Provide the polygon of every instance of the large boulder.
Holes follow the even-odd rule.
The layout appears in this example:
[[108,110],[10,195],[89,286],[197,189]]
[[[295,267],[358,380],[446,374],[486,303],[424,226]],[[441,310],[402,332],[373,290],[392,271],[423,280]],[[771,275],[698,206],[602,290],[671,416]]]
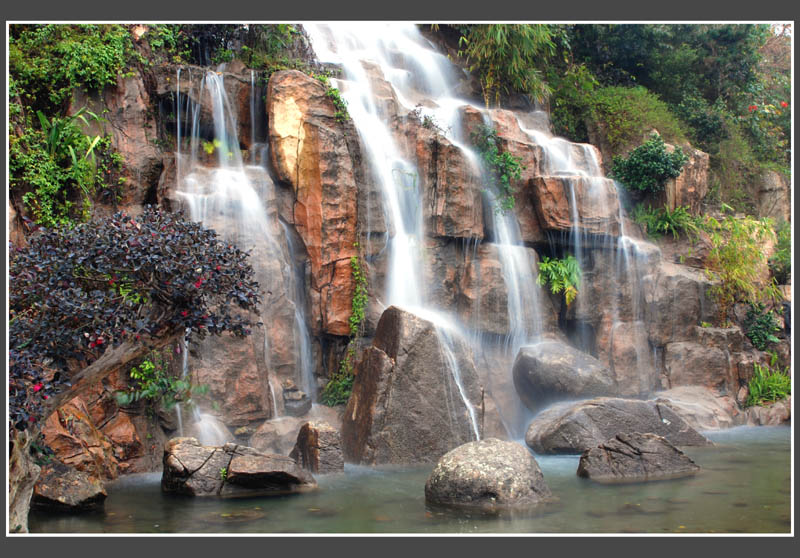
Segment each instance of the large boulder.
[[474,439],[481,420],[479,413],[482,391],[469,348],[455,333],[436,326],[433,322],[391,305],[381,316],[372,345],[366,348],[354,369],[355,378],[352,392],[345,411],[341,430],[345,459],[349,462],[367,464],[407,464],[432,462],[451,449]]
[[514,363],[512,371],[515,386],[521,399],[530,410],[537,412],[557,400],[583,398],[616,394],[617,387],[612,372],[598,360],[562,342],[548,340],[531,345],[521,347]]
[[303,468],[313,473],[335,473],[344,471],[344,460],[341,445],[341,437],[339,431],[324,421],[306,422],[300,429],[295,446],[289,456],[293,459]]
[[511,508],[529,507],[552,499],[552,494],[534,457],[521,444],[491,438],[462,445],[441,456],[425,485],[425,499],[427,504],[473,508],[489,511]]
[[310,267],[311,293],[311,327],[314,332],[336,335],[348,335],[354,285],[350,265],[350,258],[357,255],[357,188],[354,171],[354,158],[361,156],[351,152],[346,135],[356,135],[335,118],[336,109],[326,94],[326,88],[321,82],[297,70],[273,72],[268,85],[267,102],[271,162],[279,180],[291,186],[295,199],[291,217],[307,251]]
[[95,510],[101,508],[108,494],[102,483],[97,479],[79,471],[58,461],[53,461],[42,467],[39,479],[35,486],[31,504],[31,508],[53,512],[75,512]]
[[745,424],[747,420],[747,413],[743,411],[731,395],[725,395],[714,389],[702,386],[680,386],[668,390],[656,392],[655,396],[658,403],[666,404],[693,428],[698,431],[715,430],[737,426]]
[[666,377],[669,387],[675,387],[685,385],[700,385],[728,391],[734,394],[738,388],[735,378],[731,376],[732,365],[729,352],[716,347],[693,342],[683,342],[667,343],[664,353],[664,361]]
[[614,325],[611,330],[611,348],[609,359],[618,390],[617,395],[624,397],[646,397],[655,389],[658,379],[658,372],[654,362],[653,353],[649,345],[646,327],[642,321],[635,322],[620,322]]
[[789,177],[776,171],[769,170],[764,172],[757,183],[757,208],[759,217],[769,217],[778,222],[791,220],[791,181]]
[[283,455],[289,455],[295,445],[298,433],[303,424],[307,422],[308,418],[289,416],[283,416],[266,421],[258,427],[251,436],[248,444],[252,447],[262,452]]
[[262,453],[252,448],[229,443],[221,447],[203,446],[194,438],[173,438],[165,444],[163,462],[162,491],[193,496],[210,496],[233,497],[274,495],[301,492],[316,488],[316,482],[310,474],[303,470],[290,457]]
[[631,433],[620,433],[596,447],[585,451],[580,458],[577,475],[596,481],[610,483],[638,482],[670,479],[693,475],[700,469],[691,459],[664,438],[655,434],[633,432]]
[[560,404],[542,412],[529,425],[525,440],[528,446],[538,453],[547,454],[580,453],[596,446],[621,432],[646,432],[658,434],[677,446],[698,445],[707,445],[711,442],[693,429],[668,405],[655,401],[649,401],[602,397],[574,404]]

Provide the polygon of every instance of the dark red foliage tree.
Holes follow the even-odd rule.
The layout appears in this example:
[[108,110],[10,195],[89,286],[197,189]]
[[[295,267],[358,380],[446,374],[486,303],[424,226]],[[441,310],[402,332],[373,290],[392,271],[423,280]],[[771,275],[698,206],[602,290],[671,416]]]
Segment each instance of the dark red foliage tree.
[[220,239],[215,231],[184,219],[181,214],[169,213],[148,206],[142,215],[133,217],[121,213],[72,228],[40,229],[30,236],[27,248],[10,248],[9,287],[9,427],[24,430],[44,417],[54,395],[69,385],[73,375],[122,343],[135,345],[181,333],[199,338],[228,331],[237,336],[249,335],[253,326],[250,317],[261,302],[258,284],[254,281],[248,253]]

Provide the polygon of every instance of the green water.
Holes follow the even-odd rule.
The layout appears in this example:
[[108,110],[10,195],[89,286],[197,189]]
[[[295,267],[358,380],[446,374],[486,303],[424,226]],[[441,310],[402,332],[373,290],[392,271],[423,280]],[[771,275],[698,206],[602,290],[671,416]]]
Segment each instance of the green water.
[[426,509],[423,487],[432,467],[409,469],[375,469],[348,466],[344,474],[318,476],[318,492],[284,497],[232,500],[177,498],[160,493],[160,474],[131,475],[109,485],[104,512],[69,516],[32,513],[29,522],[30,533],[221,533],[659,533],[789,533],[791,529],[791,429],[787,427],[742,427],[707,434],[717,445],[708,448],[682,448],[703,469],[694,477],[659,482],[606,486],[576,477],[578,456],[537,456],[546,481],[560,501],[545,505],[530,513],[491,517]]

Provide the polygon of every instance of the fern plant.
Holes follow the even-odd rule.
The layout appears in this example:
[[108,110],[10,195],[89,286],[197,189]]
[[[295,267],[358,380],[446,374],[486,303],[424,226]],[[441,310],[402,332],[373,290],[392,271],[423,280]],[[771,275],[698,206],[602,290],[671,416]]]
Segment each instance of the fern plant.
[[564,299],[568,307],[572,303],[577,296],[582,274],[577,260],[573,255],[569,254],[562,259],[554,259],[544,256],[539,264],[539,272],[537,278],[537,284],[541,286],[549,285],[550,291],[554,294],[563,293]]

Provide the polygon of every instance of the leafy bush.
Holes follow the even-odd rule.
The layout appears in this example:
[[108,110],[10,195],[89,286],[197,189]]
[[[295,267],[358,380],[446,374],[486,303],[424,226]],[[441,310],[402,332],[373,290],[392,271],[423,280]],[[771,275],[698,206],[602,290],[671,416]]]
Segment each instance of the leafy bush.
[[483,126],[472,132],[472,140],[479,151],[489,174],[490,181],[497,188],[499,193],[497,210],[503,212],[513,209],[515,205],[514,190],[510,180],[518,180],[524,167],[520,164],[521,159],[508,152],[500,151],[499,144],[499,139],[495,130],[487,126]]
[[567,305],[571,304],[577,296],[582,274],[576,258],[573,255],[569,254],[561,259],[554,259],[544,256],[540,262],[538,268],[537,284],[541,286],[547,284],[553,294],[563,293]]
[[672,211],[666,206],[659,208],[646,207],[642,204],[638,204],[631,215],[634,221],[645,228],[646,232],[653,237],[670,234],[676,239],[682,234],[687,236],[697,234],[701,229],[702,220],[691,215],[687,207],[679,206]]
[[672,153],[668,153],[663,139],[657,135],[653,135],[650,140],[633,150],[627,158],[615,156],[613,160],[612,175],[630,190],[656,192],[663,189],[665,181],[671,178],[677,178],[680,174],[684,164],[689,160],[679,147]]
[[168,369],[169,361],[158,351],[151,351],[138,366],[131,367],[129,376],[134,383],[129,390],[115,393],[116,399],[121,406],[126,406],[141,400],[145,400],[169,410],[178,402],[191,403],[191,394],[202,394],[207,392],[208,386],[193,386],[190,381],[171,376]]
[[[256,309],[261,299],[246,252],[219,240],[215,232],[183,219],[180,214],[165,213],[148,206],[137,218],[118,213],[111,218],[78,225],[73,228],[41,229],[30,236],[28,247],[11,249],[9,272],[9,399],[11,424],[20,429],[41,418],[43,401],[69,383],[70,375],[95,361],[109,348],[125,341],[134,343],[184,331],[199,338],[228,331],[237,336],[249,335],[253,324],[245,313]],[[233,314],[234,306],[242,310]]]
[[758,363],[754,363],[754,374],[748,385],[749,393],[744,406],[762,405],[760,404],[776,401],[785,398],[791,394],[791,377],[787,366],[783,371],[778,368],[774,369],[768,366],[763,366]]
[[510,24],[492,24],[490,25],[469,25],[461,26],[461,35],[459,39],[459,56],[464,56],[469,66],[469,72],[477,72],[486,106],[489,107],[492,100],[499,106],[500,94],[514,91],[524,93],[539,100],[549,95],[549,89],[537,67],[555,53],[552,27],[548,25]]
[[778,284],[788,284],[791,279],[791,223],[784,221],[778,227],[775,232],[777,237],[776,251],[769,261],[770,269],[775,279]]
[[613,86],[596,89],[589,100],[591,118],[600,124],[600,128],[605,134],[613,153],[618,153],[632,142],[638,142],[643,135],[653,128],[657,129],[663,137],[672,142],[685,140],[686,134],[683,126],[663,101],[643,87],[623,87]]
[[763,304],[759,303],[751,303],[744,322],[745,333],[752,343],[755,348],[764,351],[770,343],[776,343],[780,340],[773,334],[781,330],[777,320],[771,310],[766,312]]
[[576,142],[589,142],[586,122],[590,119],[592,102],[595,90],[599,87],[599,82],[587,67],[582,64],[578,65],[572,64],[563,73],[554,65],[548,68],[548,82],[552,88],[552,94],[550,99],[551,111],[551,119],[555,133]]
[[[768,299],[779,300],[782,296],[773,281],[763,286],[759,276],[766,259],[762,244],[772,232],[771,219],[758,220],[751,217],[738,217],[727,213],[720,221],[706,215],[703,226],[710,234],[712,248],[706,260],[708,277],[718,282],[710,289],[719,305],[723,320],[726,321],[728,309],[737,301],[752,303]],[[730,206],[723,206],[724,210],[731,211]]]

